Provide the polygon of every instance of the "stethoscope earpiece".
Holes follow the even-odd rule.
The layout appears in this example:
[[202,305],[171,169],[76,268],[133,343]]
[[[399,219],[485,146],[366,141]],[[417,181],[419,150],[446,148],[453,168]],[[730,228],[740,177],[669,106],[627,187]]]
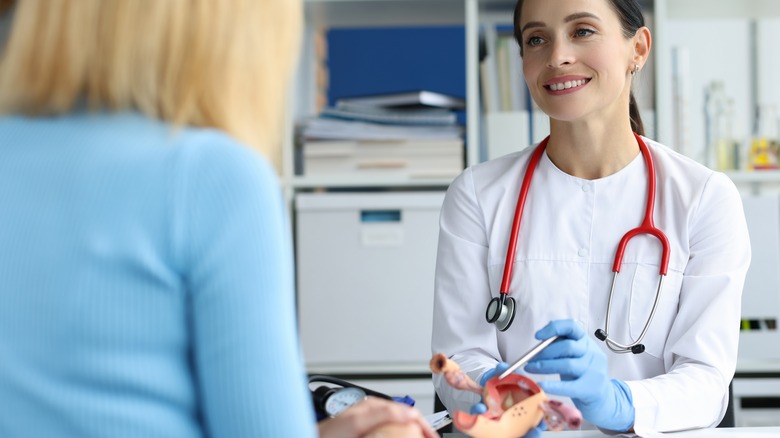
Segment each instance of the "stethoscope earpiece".
[[511,297],[507,297],[506,294],[501,294],[500,298],[498,297],[491,299],[486,310],[486,319],[488,323],[496,324],[499,331],[506,331],[511,325],[514,319],[516,311],[515,306],[515,300]]
[[598,340],[606,342],[610,349],[616,352],[620,352],[625,353],[629,351],[634,354],[642,354],[645,350],[645,346],[642,344],[637,344],[625,346],[618,344],[616,344],[613,340],[609,339],[607,333],[603,329],[599,329],[595,331],[594,335]]

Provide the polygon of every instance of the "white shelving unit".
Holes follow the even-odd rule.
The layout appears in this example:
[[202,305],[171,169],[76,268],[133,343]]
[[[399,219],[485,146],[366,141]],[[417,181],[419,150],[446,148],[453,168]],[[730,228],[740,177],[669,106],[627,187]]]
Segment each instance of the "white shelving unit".
[[[752,109],[763,99],[769,98],[780,101],[776,88],[774,74],[764,74],[766,70],[773,71],[780,62],[780,56],[774,48],[763,48],[767,44],[774,47],[774,39],[763,41],[750,34],[762,29],[760,24],[780,18],[780,2],[769,0],[655,0],[656,34],[656,58],[656,97],[658,140],[669,145],[674,139],[671,50],[675,45],[684,44],[696,45],[701,49],[691,55],[691,78],[700,86],[718,75],[731,81],[732,95],[742,99],[739,123],[745,131],[745,137],[749,136],[753,114]],[[736,426],[771,426],[780,424],[779,408],[743,408],[743,401],[769,398],[780,399],[780,361],[772,352],[780,337],[777,332],[746,332],[742,338],[736,378],[733,383]],[[726,173],[746,196],[758,194],[780,196],[780,171],[735,171]],[[698,29],[718,28],[721,36],[703,35]],[[756,352],[760,355],[762,350],[767,353],[762,357],[750,357]],[[739,45],[735,48],[729,47],[730,43]]]
[[[314,85],[313,47],[314,29],[333,27],[448,25],[461,24],[465,26],[467,124],[466,141],[466,166],[479,162],[479,149],[481,141],[478,50],[479,30],[481,22],[502,22],[510,23],[514,2],[509,0],[305,0],[306,28],[297,77],[293,86],[293,101],[287,132],[292,134],[294,121],[314,114]],[[775,0],[649,0],[641,3],[653,11],[654,97],[656,139],[662,143],[672,145],[675,139],[671,49],[680,42],[680,36],[674,33],[677,20],[765,19],[780,18],[780,3]],[[293,169],[293,137],[289,134],[285,140],[282,172],[283,182],[291,191],[321,187],[378,186],[399,187],[428,187],[447,184],[446,180],[405,181],[395,180],[351,181],[347,178],[311,179],[295,175]],[[754,181],[773,182],[772,172],[733,173],[740,183]],[[727,64],[734,61],[728,57],[722,57]],[[750,47],[744,47],[744,52],[750,52]],[[773,76],[765,80],[776,82]]]
[[[315,71],[314,58],[315,35],[318,30],[336,27],[410,26],[463,25],[466,21],[466,11],[464,0],[305,0],[305,32],[297,76],[293,86],[293,97],[287,132],[292,134],[295,121],[315,115]],[[417,188],[446,187],[451,180],[439,179],[416,179],[412,180],[372,178],[352,178],[348,175],[329,178],[311,178],[294,174],[294,144],[292,135],[288,135],[283,146],[282,178],[290,200],[297,190],[325,188],[370,188],[383,187],[400,189]],[[477,161],[468,161],[469,165]]]
[[738,189],[745,195],[753,195],[775,193],[780,193],[780,171],[770,170],[765,171],[733,171],[725,172],[728,177],[736,184]]
[[[431,327],[420,318],[432,313],[433,264],[437,231],[438,207],[425,208],[417,203],[437,197],[450,183],[451,179],[360,177],[349,175],[310,177],[294,173],[294,122],[315,115],[315,41],[317,30],[338,27],[365,27],[463,25],[466,21],[466,0],[304,0],[306,26],[297,76],[293,84],[293,95],[282,159],[282,181],[298,230],[296,248],[308,253],[297,257],[298,265],[311,275],[307,279],[299,279],[299,310],[306,319],[301,326],[305,358],[308,344],[307,370],[311,373],[330,374],[394,396],[411,395],[424,415],[432,413],[434,391],[427,366],[430,335],[418,335]],[[319,207],[311,192],[338,191],[330,200],[349,195],[364,200],[364,204],[345,204],[333,209]],[[364,209],[377,208],[400,212],[403,222],[374,224],[360,221]],[[393,273],[391,278],[384,278],[377,270],[400,257],[413,262],[415,266],[385,267]],[[337,319],[321,329],[321,346],[311,339],[320,335],[311,318],[321,318],[321,314]],[[386,314],[388,309],[403,310],[418,321],[407,322]],[[416,287],[430,279],[430,297],[415,295]],[[337,247],[332,260],[312,260],[312,256],[330,257],[322,245]],[[342,350],[351,344],[342,337],[351,330],[357,330],[350,352]],[[362,326],[352,328],[347,326],[350,316]],[[468,150],[468,164],[475,164],[474,153]],[[394,330],[400,331],[406,338],[393,337]],[[469,118],[479,118],[475,115],[469,102]],[[340,336],[339,340],[328,339],[329,334]],[[368,344],[366,339],[375,339],[377,345]],[[341,198],[343,204],[351,198]],[[325,230],[326,236],[315,230]],[[377,267],[367,263],[381,263]],[[340,309],[332,309],[334,302]]]
[[[690,127],[695,159],[704,161],[700,152],[703,147],[703,90],[705,85],[715,79],[725,81],[727,94],[734,99],[735,109],[734,126],[738,139],[746,139],[752,135],[756,105],[768,101],[780,104],[780,87],[776,83],[776,72],[780,62],[780,54],[776,51],[773,35],[780,30],[780,2],[772,0],[654,0],[655,18],[656,86],[657,140],[672,146],[676,137],[674,130],[674,101],[672,51],[676,46],[689,48],[689,69]],[[774,183],[775,176],[769,172],[730,172],[737,183]],[[710,31],[715,28],[720,29],[716,34]]]

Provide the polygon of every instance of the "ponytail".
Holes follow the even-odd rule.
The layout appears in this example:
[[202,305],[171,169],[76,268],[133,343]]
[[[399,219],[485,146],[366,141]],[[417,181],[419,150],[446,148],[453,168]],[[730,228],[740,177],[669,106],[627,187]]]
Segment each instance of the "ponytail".
[[631,91],[629,99],[629,114],[631,125],[632,131],[639,135],[643,136],[645,135],[643,122],[642,121],[639,110],[633,91]]

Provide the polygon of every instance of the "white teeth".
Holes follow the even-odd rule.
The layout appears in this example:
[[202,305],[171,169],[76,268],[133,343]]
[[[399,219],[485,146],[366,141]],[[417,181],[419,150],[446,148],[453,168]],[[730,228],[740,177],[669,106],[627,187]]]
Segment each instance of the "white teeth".
[[553,91],[559,91],[583,85],[586,83],[586,80],[582,79],[584,80],[566,81],[561,83],[557,83],[549,85],[549,88]]

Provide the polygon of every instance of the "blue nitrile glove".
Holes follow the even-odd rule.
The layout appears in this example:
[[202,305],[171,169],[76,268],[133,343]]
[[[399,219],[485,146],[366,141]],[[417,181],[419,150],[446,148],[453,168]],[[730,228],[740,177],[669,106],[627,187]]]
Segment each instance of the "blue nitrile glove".
[[[480,379],[480,386],[484,387],[488,380],[501,374],[509,368],[510,364],[503,362],[499,362],[495,368],[484,373]],[[541,432],[546,430],[546,424],[542,421],[539,426],[530,430],[523,438],[541,438]],[[487,412],[487,407],[482,401],[473,405],[470,409],[470,413],[473,415],[479,415]]]
[[479,385],[484,387],[488,381],[494,377],[498,376],[507,370],[510,366],[510,364],[503,362],[498,362],[496,366],[492,369],[484,373],[480,378]]
[[536,339],[542,340],[557,335],[561,337],[535,356],[525,367],[525,372],[541,374],[560,374],[560,381],[543,381],[538,383],[546,393],[571,397],[575,405],[581,412],[584,418],[600,428],[618,432],[628,431],[633,426],[635,413],[630,390],[623,381],[608,378],[607,358],[604,353],[579,324],[572,320],[558,320],[550,323],[535,334]]

